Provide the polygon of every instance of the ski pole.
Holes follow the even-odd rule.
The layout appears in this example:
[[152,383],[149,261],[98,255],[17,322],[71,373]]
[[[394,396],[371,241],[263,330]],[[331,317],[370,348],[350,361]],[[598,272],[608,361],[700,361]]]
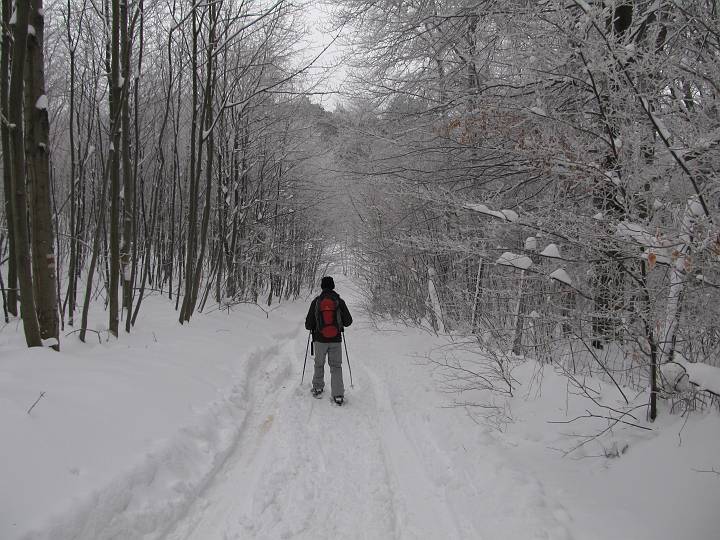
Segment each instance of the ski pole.
[[305,357],[302,375],[301,380],[301,385],[302,385],[304,381],[304,377],[307,359],[310,342],[311,334],[312,336],[311,332],[309,332],[308,337],[308,341],[307,341]]
[[346,338],[344,336],[344,331],[343,334],[343,341],[345,349],[347,362],[348,362],[349,374],[350,376],[351,388],[355,388],[354,387],[352,376],[352,372],[348,353],[347,348]]

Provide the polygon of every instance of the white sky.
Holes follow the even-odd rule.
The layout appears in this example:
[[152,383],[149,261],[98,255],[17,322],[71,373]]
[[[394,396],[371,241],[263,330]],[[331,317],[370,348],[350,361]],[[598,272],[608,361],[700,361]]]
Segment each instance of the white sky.
[[[341,47],[338,40],[329,47],[316,62],[314,66],[308,70],[309,80],[322,79],[313,91],[320,92],[331,92],[340,90],[346,77],[346,71],[341,61]],[[332,42],[334,35],[330,31],[330,16],[328,12],[329,8],[321,2],[313,2],[306,7],[305,18],[307,28],[310,33],[308,37],[309,43],[308,52],[303,56],[312,58]],[[337,94],[309,96],[312,101],[321,104],[327,109],[332,110],[343,98]]]

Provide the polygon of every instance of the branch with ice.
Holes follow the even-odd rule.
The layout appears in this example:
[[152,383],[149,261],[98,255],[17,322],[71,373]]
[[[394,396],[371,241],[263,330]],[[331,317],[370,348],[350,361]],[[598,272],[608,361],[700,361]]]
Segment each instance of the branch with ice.
[[496,263],[504,266],[508,266],[523,270],[526,270],[532,266],[532,260],[528,257],[523,255],[519,255],[511,252],[504,252],[496,261]]
[[646,226],[636,223],[625,221],[621,221],[616,228],[617,234],[620,238],[634,242],[643,250],[641,258],[646,259],[651,265],[660,264],[671,265],[673,261],[674,255],[678,247],[678,242],[667,239],[661,239],[649,232]]
[[541,256],[549,258],[562,259],[562,257],[559,248],[555,243],[550,243],[540,254]]
[[573,286],[572,280],[566,270],[559,268],[551,273],[549,276],[552,279],[560,282],[570,286]]
[[515,211],[507,209],[496,211],[489,209],[486,205],[477,203],[468,203],[463,206],[468,209],[509,222],[517,222],[519,219],[519,215]]
[[691,362],[678,353],[676,355],[677,360],[664,363],[660,367],[660,372],[665,385],[669,390],[682,392],[690,390],[694,388],[701,391],[707,391],[720,397],[720,368],[701,362]]
[[646,98],[641,97],[640,102],[646,114],[647,114],[659,135],[663,143],[677,164],[687,176],[693,186],[697,199],[698,203],[702,209],[702,215],[706,216],[712,221],[708,206],[701,191],[696,178],[686,162],[682,152],[675,148],[671,142],[672,137],[670,132],[664,123],[653,111],[653,109]]
[[720,368],[699,362],[685,364],[689,377],[691,383],[700,388],[698,389],[709,391],[717,395],[720,395]]

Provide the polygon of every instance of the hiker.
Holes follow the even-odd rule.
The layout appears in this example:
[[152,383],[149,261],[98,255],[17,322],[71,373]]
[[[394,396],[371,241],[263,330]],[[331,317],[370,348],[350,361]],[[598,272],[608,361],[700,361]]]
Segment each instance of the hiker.
[[312,332],[314,356],[314,375],[312,383],[312,395],[318,398],[324,391],[324,368],[326,354],[330,368],[332,397],[335,403],[341,406],[344,400],[344,389],[342,371],[342,333],[345,327],[352,325],[352,318],[346,304],[334,290],[335,286],[333,278],[329,276],[324,276],[321,281],[321,294],[312,301],[305,322],[305,328]]

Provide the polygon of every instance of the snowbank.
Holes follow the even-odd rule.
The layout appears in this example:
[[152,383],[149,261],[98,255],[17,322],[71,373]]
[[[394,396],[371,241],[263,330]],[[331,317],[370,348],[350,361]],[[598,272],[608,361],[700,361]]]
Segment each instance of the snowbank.
[[[507,403],[512,419],[504,433],[496,433],[496,439],[506,446],[509,455],[530,469],[543,484],[548,495],[558,501],[573,518],[575,529],[584,540],[602,540],[618,538],[655,540],[681,538],[707,539],[719,537],[720,521],[717,510],[720,499],[720,477],[711,471],[720,471],[720,417],[714,412],[692,415],[689,419],[669,414],[668,407],[661,401],[660,417],[653,423],[646,422],[645,407],[633,411],[637,420],[627,417],[629,421],[652,429],[648,431],[620,424],[611,427],[607,419],[600,417],[608,412],[600,409],[568,387],[568,379],[555,372],[552,366],[527,361],[516,368],[511,374],[521,382],[517,395]],[[594,379],[584,379],[598,401],[616,409],[647,404],[647,396],[625,389],[628,396],[636,396],[634,402],[627,406],[612,385]],[[588,418],[588,411],[599,415]]]
[[[80,344],[73,336],[63,339],[61,352],[24,348],[20,335],[7,326],[0,336],[0,423],[3,427],[3,443],[0,447],[0,539],[47,539],[156,538],[180,516],[222,464],[236,442],[248,407],[247,390],[268,355],[277,349],[278,338],[271,333],[277,327],[298,328],[299,317],[289,324],[277,311],[268,318],[256,307],[246,306],[242,315],[221,313],[197,316],[190,325],[179,327],[170,303],[150,298],[135,332],[114,342]],[[45,392],[29,414],[27,409]]]
[[716,394],[720,395],[720,368],[699,362],[695,363],[684,362],[683,364],[688,373],[690,381],[701,389],[708,390]]

